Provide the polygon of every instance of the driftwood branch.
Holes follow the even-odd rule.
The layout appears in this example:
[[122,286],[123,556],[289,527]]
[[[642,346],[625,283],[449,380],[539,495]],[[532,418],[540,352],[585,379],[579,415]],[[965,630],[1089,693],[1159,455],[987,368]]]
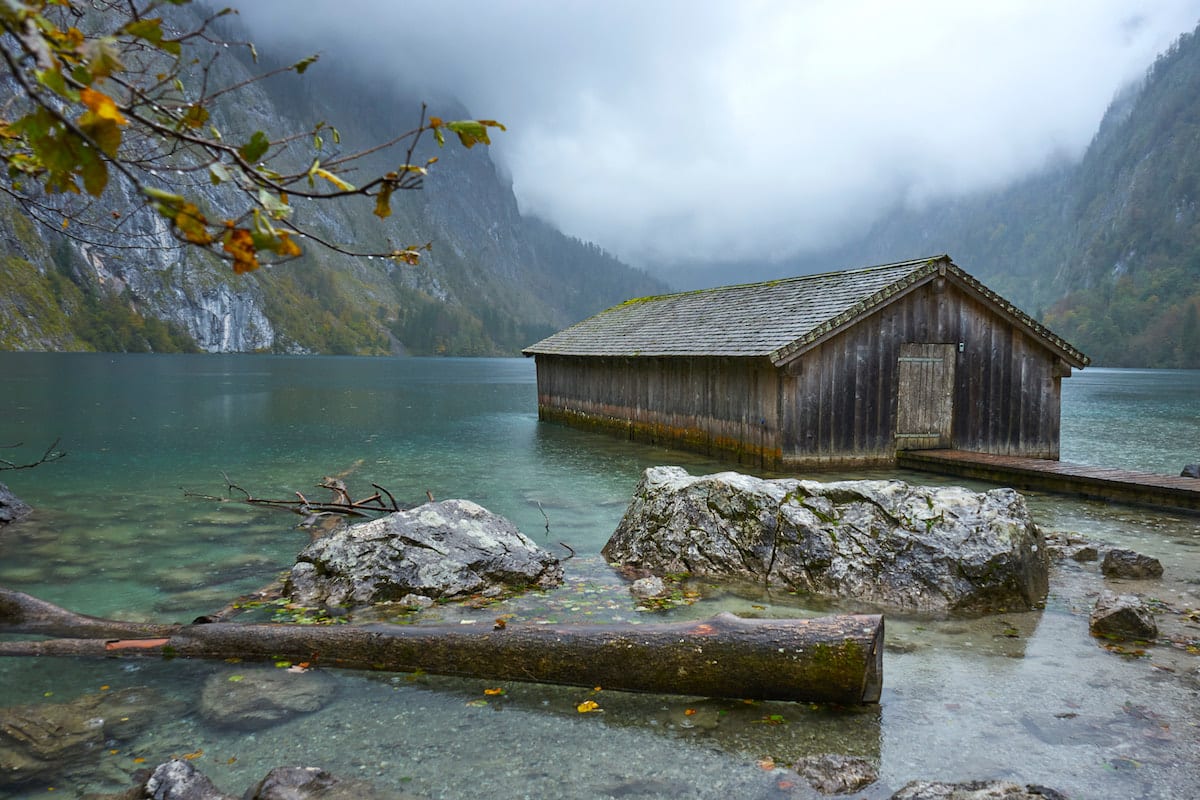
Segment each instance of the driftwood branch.
[[[67,452],[58,449],[60,439],[56,438],[52,444],[47,448],[40,458],[35,461],[21,464],[0,458],[0,471],[28,469],[34,468],[42,464],[51,462],[67,457]],[[24,443],[17,443],[9,445],[1,445],[0,449],[14,449],[22,447]]]
[[100,619],[77,614],[18,592],[0,589],[0,633],[34,633],[62,637],[48,640],[0,641],[0,656],[170,656],[219,659],[288,660],[323,667],[425,672],[452,676],[589,686],[599,685],[611,689],[734,698],[859,704],[878,702],[882,682],[883,617],[876,615],[848,615],[811,619],[742,619],[726,613],[701,622],[630,625],[569,625],[509,624],[502,626],[338,625],[332,626],[220,623],[161,626]]
[[316,487],[330,491],[333,497],[327,501],[311,500],[299,491],[295,492],[295,499],[273,499],[256,497],[221,473],[226,482],[227,496],[216,496],[194,492],[184,489],[184,496],[224,503],[232,502],[290,511],[311,520],[326,515],[336,515],[348,517],[370,517],[412,509],[415,505],[399,504],[390,492],[376,484],[370,484],[376,491],[371,495],[356,500],[351,495],[344,481],[337,477],[325,477]]

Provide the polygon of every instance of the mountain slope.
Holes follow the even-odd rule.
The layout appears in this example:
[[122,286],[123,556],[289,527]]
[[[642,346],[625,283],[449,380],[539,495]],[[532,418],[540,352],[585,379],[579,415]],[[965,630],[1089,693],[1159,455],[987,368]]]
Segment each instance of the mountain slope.
[[740,280],[758,280],[949,252],[957,263],[1078,346],[1099,365],[1200,368],[1200,113],[1200,38],[1194,33],[1185,35],[1153,65],[1141,83],[1122,92],[1111,105],[1084,157],[1077,163],[1058,163],[1004,190],[938,201],[920,208],[897,208],[859,238],[836,248],[771,264],[716,265],[676,279],[693,286]]
[[[425,141],[417,155],[440,157],[422,191],[397,193],[391,218],[381,223],[365,199],[297,206],[297,219],[322,236],[364,251],[432,243],[419,267],[346,256],[310,244],[299,260],[239,277],[206,253],[175,247],[162,220],[149,213],[133,214],[137,202],[117,180],[95,207],[93,220],[121,219],[119,232],[103,236],[110,248],[89,247],[47,227],[35,225],[8,200],[0,201],[0,349],[178,350],[489,355],[512,354],[529,343],[629,296],[661,292],[665,286],[587,243],[568,238],[541,221],[522,217],[511,189],[483,148],[437,147]],[[254,84],[214,110],[213,121],[234,141],[246,140],[255,130],[302,131],[314,120],[327,120],[340,129],[342,152],[352,152],[385,140],[416,125],[421,101],[320,63],[301,78],[290,74]],[[235,84],[274,66],[266,53],[258,66],[233,57],[222,59],[218,78]],[[203,208],[219,209],[231,203],[225,187],[202,184],[193,189]],[[445,99],[433,106],[445,118],[470,116],[467,110]],[[385,172],[395,165],[378,155],[362,165]],[[73,220],[67,232],[86,231],[86,219]],[[245,32],[227,31],[233,39],[246,39]]]
[[1077,165],[1060,164],[1003,191],[938,203],[925,209],[899,211],[874,228],[865,238],[827,257],[869,261],[929,252],[950,252],[958,263],[1047,323],[1102,365],[1200,368],[1200,215],[1200,104],[1200,39],[1194,33],[1185,35],[1155,62],[1142,83],[1125,91],[1112,104],[1085,155]]

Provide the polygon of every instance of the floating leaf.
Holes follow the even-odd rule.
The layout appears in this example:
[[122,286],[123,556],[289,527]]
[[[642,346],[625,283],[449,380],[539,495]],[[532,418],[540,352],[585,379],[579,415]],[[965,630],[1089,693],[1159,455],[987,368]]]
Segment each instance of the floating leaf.
[[601,711],[599,704],[594,701],[589,699],[577,705],[577,709],[578,713],[587,713]]
[[505,695],[507,690],[498,687],[496,688],[484,688],[484,695],[494,696]]
[[240,682],[244,680],[244,676],[239,674],[229,676],[228,681],[231,682]]

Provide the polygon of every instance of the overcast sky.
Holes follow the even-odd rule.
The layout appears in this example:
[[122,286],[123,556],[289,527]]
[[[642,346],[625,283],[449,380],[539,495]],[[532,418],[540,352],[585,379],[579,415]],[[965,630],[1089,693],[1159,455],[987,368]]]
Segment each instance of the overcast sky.
[[713,260],[778,259],[860,232],[895,204],[999,187],[1058,158],[1079,158],[1118,88],[1142,76],[1157,55],[1200,20],[1200,0],[725,0],[507,0],[440,2],[381,0],[241,0],[241,15],[258,40],[333,60],[364,59],[383,80],[392,75],[455,93],[477,117],[501,119],[509,131],[494,138],[493,157],[510,172],[521,207],[638,265]]

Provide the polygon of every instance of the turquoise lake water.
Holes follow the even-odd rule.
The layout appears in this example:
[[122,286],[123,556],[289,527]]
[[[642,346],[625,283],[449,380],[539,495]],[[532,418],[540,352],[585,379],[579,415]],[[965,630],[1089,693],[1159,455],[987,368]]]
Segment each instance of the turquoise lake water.
[[[170,720],[109,743],[91,767],[15,788],[0,782],[0,799],[124,789],[131,771],[184,753],[230,794],[239,794],[277,764],[303,763],[422,798],[813,797],[788,765],[801,756],[826,752],[865,755],[879,765],[880,781],[855,797],[886,797],[910,779],[1005,779],[1045,784],[1076,797],[1189,797],[1200,779],[1199,658],[1163,643],[1139,658],[1106,652],[1087,634],[1087,612],[1104,583],[1093,565],[1056,567],[1046,611],[995,618],[935,620],[889,617],[884,696],[878,707],[846,711],[791,704],[746,705],[512,683],[503,697],[484,696],[485,682],[404,676],[326,673],[336,693],[326,708],[251,735],[209,725],[195,710],[201,685],[249,668],[224,664],[0,659],[0,706],[64,701],[85,694],[151,685],[175,704]],[[0,530],[0,583],[86,613],[130,619],[187,620],[267,583],[290,564],[309,538],[292,515],[189,497],[184,493],[223,494],[228,479],[261,498],[312,492],[323,475],[341,474],[357,495],[377,482],[403,503],[463,496],[504,515],[546,548],[575,550],[563,589],[498,608],[437,610],[444,621],[516,614],[516,620],[646,620],[599,556],[645,466],[676,463],[696,473],[730,469],[727,463],[537,422],[534,364],[525,360],[0,353],[0,444],[26,443],[0,458],[35,457],[57,437],[68,457],[34,470],[0,472],[0,479],[38,510],[30,520]],[[1062,459],[1172,474],[1200,459],[1200,372],[1086,369],[1064,381]],[[1177,609],[1200,608],[1200,518],[1031,493],[1030,503],[1042,527],[1150,552],[1167,566],[1164,581],[1108,587],[1143,592]],[[653,617],[686,620],[723,610],[783,616],[811,613],[793,598],[740,596],[707,586],[701,602]],[[926,474],[876,472],[816,477],[897,477],[930,483],[949,482]],[[593,695],[605,711],[581,716],[574,706]],[[1183,626],[1173,633],[1200,641],[1200,629]]]

